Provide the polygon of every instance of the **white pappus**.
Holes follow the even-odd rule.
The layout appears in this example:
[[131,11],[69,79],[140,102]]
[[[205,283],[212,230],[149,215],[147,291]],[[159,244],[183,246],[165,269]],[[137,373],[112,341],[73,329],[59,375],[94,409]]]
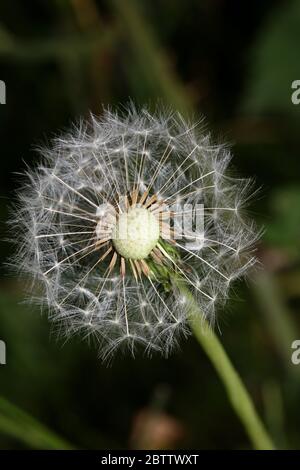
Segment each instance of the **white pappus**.
[[157,350],[167,355],[181,336],[189,333],[188,318],[189,314],[188,301],[180,289],[181,285],[189,290],[199,304],[199,322],[204,317],[212,326],[216,319],[216,308],[225,302],[231,282],[244,274],[255,261],[252,247],[257,238],[255,226],[243,213],[251,195],[251,184],[249,180],[234,178],[227,172],[231,154],[226,145],[213,145],[210,136],[198,124],[190,124],[178,113],[162,111],[151,114],[146,108],[138,110],[132,106],[122,113],[106,109],[100,118],[94,116],[74,127],[70,133],[56,139],[50,149],[40,149],[41,161],[35,169],[27,172],[27,180],[19,195],[19,201],[13,211],[12,224],[18,247],[13,264],[34,279],[32,296],[48,307],[49,316],[59,334],[66,338],[74,334],[96,339],[99,346],[99,355],[105,360],[121,345],[134,353],[139,343],[148,352]]

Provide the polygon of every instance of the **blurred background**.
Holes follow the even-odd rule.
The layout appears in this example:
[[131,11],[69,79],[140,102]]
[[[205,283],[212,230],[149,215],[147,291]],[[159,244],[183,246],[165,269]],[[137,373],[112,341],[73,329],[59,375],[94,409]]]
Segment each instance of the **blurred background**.
[[[234,163],[241,175],[253,177],[262,189],[251,207],[252,216],[266,228],[257,251],[265,269],[255,274],[250,282],[238,284],[226,309],[220,312],[221,340],[244,381],[278,448],[300,449],[300,367],[291,363],[292,342],[300,338],[300,131],[300,107],[291,103],[292,82],[300,78],[300,0],[272,0],[245,2],[225,0],[18,0],[2,0],[0,6],[0,79],[6,83],[6,104],[0,106],[1,177],[1,240],[7,236],[8,207],[18,186],[18,174],[38,158],[35,147],[48,142],[59,131],[81,116],[87,116],[90,110],[101,115],[102,104],[120,105],[132,98],[136,103],[154,106],[159,100],[190,116],[205,115],[215,136],[234,144]],[[74,339],[63,345],[51,337],[48,321],[39,311],[22,303],[25,296],[19,281],[11,277],[2,264],[0,283],[0,339],[6,341],[7,365],[0,365],[0,449],[41,448],[132,449],[237,449],[250,448],[249,442],[227,399],[223,386],[199,345],[191,337],[170,359],[138,357],[134,360],[119,355],[110,367],[101,364],[93,347]],[[5,240],[1,244],[1,260],[5,261],[12,248]]]

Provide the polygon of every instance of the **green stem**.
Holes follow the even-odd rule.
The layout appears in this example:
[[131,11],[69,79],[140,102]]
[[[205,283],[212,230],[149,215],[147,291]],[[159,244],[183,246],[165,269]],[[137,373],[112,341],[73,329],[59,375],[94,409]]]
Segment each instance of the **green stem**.
[[0,431],[8,435],[25,443],[33,448],[42,449],[59,449],[57,450],[74,449],[70,444],[50,430],[31,416],[7,400],[0,396]]
[[218,338],[201,315],[200,309],[194,298],[182,282],[175,282],[178,288],[184,296],[188,299],[190,308],[190,326],[196,338],[203,348],[216,370],[226,390],[230,402],[232,406],[243,425],[255,449],[262,450],[269,450],[276,449],[262,422],[256,411],[251,398]]

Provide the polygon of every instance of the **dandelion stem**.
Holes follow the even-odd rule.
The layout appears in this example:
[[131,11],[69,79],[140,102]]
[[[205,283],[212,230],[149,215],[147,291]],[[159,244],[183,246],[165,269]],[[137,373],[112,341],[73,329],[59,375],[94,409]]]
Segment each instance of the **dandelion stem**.
[[258,415],[252,400],[242,381],[229,358],[218,338],[203,317],[200,320],[199,313],[199,307],[190,291],[186,288],[182,282],[175,282],[178,288],[181,292],[189,300],[189,320],[192,331],[213,365],[226,390],[230,402],[233,408],[243,425],[255,449],[260,450],[269,450],[276,449],[259,416]]

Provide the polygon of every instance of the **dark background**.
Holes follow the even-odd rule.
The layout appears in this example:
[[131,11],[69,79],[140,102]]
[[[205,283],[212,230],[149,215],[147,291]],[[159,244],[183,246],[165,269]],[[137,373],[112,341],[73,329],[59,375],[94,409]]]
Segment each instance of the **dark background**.
[[[257,250],[265,268],[254,275],[252,281],[237,285],[225,310],[220,312],[221,340],[243,379],[278,448],[300,448],[300,366],[291,364],[292,342],[300,337],[300,192],[299,181],[300,107],[291,103],[292,82],[300,78],[300,2],[284,0],[254,0],[250,2],[219,0],[55,0],[2,0],[0,6],[0,79],[6,82],[7,104],[0,106],[1,239],[7,236],[8,207],[18,186],[18,174],[39,157],[33,147],[48,143],[55,134],[91,111],[101,114],[102,104],[121,105],[131,98],[138,104],[154,105],[159,101],[192,116],[204,114],[216,137],[234,143],[234,163],[241,175],[253,177],[262,189],[251,207],[252,216],[267,229]],[[24,296],[20,282],[9,275],[3,264],[0,282],[0,338],[7,344],[7,366],[0,366],[0,449],[62,447],[71,446],[90,449],[121,448],[168,448],[229,449],[250,448],[247,437],[231,408],[222,385],[199,345],[191,337],[170,359],[118,356],[110,367],[101,364],[93,347],[74,339],[63,345],[51,337],[48,321],[39,311],[22,303]],[[4,262],[12,248],[3,240],[0,254]],[[58,445],[43,425],[62,438]]]

